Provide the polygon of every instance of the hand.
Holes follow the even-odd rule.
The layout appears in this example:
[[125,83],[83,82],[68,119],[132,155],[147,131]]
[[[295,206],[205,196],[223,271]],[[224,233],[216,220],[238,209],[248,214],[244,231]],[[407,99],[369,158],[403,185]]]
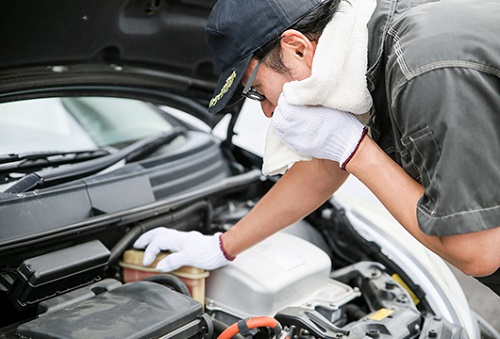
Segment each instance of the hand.
[[304,156],[309,156],[322,159],[327,159],[339,162],[340,167],[344,170],[346,165],[355,152],[359,144],[366,133],[366,129],[353,114],[321,106],[301,106],[289,104],[286,99],[283,93],[280,97],[272,118],[272,123],[276,133],[283,143],[298,153]]
[[225,265],[230,262],[223,252],[220,242],[221,232],[210,236],[204,235],[197,231],[185,232],[179,231],[163,227],[160,227],[149,231],[140,236],[135,242],[133,247],[140,249],[146,247],[143,259],[143,265],[147,266],[153,263],[157,255],[163,250],[169,250],[173,252],[159,262],[156,267],[160,271],[166,272],[174,270],[182,266],[192,266],[208,270],[212,270]]

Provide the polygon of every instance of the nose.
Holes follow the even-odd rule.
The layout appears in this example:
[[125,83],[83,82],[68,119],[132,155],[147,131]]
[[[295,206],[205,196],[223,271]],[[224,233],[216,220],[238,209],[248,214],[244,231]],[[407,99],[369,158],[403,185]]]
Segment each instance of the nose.
[[266,117],[271,118],[275,109],[275,105],[274,105],[270,102],[267,100],[263,100],[265,101],[261,102],[261,107],[263,112]]

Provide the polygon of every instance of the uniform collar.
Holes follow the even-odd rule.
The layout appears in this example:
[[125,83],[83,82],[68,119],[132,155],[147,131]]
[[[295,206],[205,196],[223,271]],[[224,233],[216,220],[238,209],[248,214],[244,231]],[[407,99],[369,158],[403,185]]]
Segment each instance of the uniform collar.
[[380,74],[382,67],[382,61],[384,45],[388,30],[393,21],[397,6],[399,0],[378,0],[375,10],[368,23],[369,38],[368,39],[368,65],[366,77],[367,77],[368,87],[371,92],[374,89],[376,81]]

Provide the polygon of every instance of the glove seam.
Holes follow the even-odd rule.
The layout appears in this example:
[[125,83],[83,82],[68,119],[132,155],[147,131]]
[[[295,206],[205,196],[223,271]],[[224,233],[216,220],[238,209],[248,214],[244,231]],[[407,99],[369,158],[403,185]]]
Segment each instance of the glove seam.
[[221,251],[225,258],[229,261],[233,261],[236,257],[230,256],[225,249],[222,242],[222,234],[220,234],[219,237],[219,247]]

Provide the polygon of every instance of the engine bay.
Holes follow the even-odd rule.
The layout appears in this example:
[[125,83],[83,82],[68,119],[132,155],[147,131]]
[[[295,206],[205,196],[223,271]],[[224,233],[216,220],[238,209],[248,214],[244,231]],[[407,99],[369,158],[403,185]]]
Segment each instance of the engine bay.
[[[160,226],[186,231],[196,230],[207,235],[227,231],[250,211],[264,194],[276,183],[277,178],[263,177],[259,169],[240,165],[258,159],[234,149],[229,153],[222,152],[213,139],[196,134],[185,143],[189,151],[167,153],[167,163],[154,158],[131,163],[112,172],[43,190],[1,196],[5,222],[13,227],[4,227],[0,248],[0,301],[5,314],[0,321],[0,338],[182,338],[219,339],[251,337],[257,339],[286,338],[302,339],[325,338],[463,338],[463,328],[436,314],[426,298],[426,292],[401,268],[383,253],[380,244],[367,240],[356,231],[343,210],[332,199],[308,216],[242,253],[227,266],[209,272],[193,267],[185,267],[170,273],[157,272],[154,263],[146,268],[142,264],[142,252],[132,249],[132,244],[143,233]],[[71,209],[60,209],[70,197]]]
[[[422,308],[426,303],[418,301],[420,307],[416,306],[414,293],[381,263],[366,259],[334,269],[339,263],[332,262],[331,256],[325,250],[328,246],[319,232],[305,219],[244,252],[228,265],[210,272],[191,267],[185,267],[170,273],[162,273],[155,270],[153,265],[146,267],[141,265],[142,251],[127,249],[119,260],[114,276],[109,276],[107,264],[112,254],[100,241],[94,240],[25,260],[11,277],[10,299],[19,315],[30,315],[4,327],[3,338],[207,338],[224,337],[233,324],[239,324],[235,337],[249,325],[241,325],[266,316],[279,324],[280,337],[309,338],[418,338],[425,332],[430,334],[449,333],[451,338],[460,337],[459,329]],[[233,201],[221,216],[215,210],[213,219],[228,227],[228,222],[242,215],[252,207],[248,202],[241,202],[239,208]],[[261,338],[270,338],[276,335],[267,323],[256,322],[256,327],[243,334]],[[3,273],[4,287],[10,276]]]
[[[421,315],[413,303],[407,291],[386,273],[383,266],[374,262],[361,262],[330,273],[331,263],[327,254],[315,245],[294,235],[280,232],[242,254],[227,266],[211,272],[198,271],[189,277],[181,272],[173,272],[171,279],[185,284],[187,289],[177,287],[177,292],[172,292],[174,284],[150,267],[142,267],[142,273],[149,273],[136,280],[129,272],[129,281],[123,283],[115,279],[108,278],[39,303],[37,318],[22,324],[15,330],[18,337],[35,338],[48,338],[169,337],[180,331],[180,337],[214,337],[213,322],[232,324],[242,320],[265,316],[274,317],[291,337],[341,338],[386,337],[410,338],[420,333]],[[57,253],[27,260],[20,271],[31,271],[31,275],[24,274],[25,282],[17,289],[25,292],[15,294],[20,307],[36,302],[36,296],[49,289],[64,290],[54,276],[47,273],[65,258],[67,263],[77,255],[94,253],[94,258],[102,257],[107,251],[97,242],[90,242]],[[74,262],[67,267],[80,267],[82,271],[71,274],[83,276],[97,267],[100,260],[96,260],[90,269]],[[195,291],[190,281],[197,280],[203,286]],[[352,280],[362,281],[360,287],[349,286]],[[198,299],[204,295],[204,299],[195,300],[192,293],[197,291]],[[66,276],[69,271],[61,272],[59,276]],[[368,305],[359,305],[363,299]]]

